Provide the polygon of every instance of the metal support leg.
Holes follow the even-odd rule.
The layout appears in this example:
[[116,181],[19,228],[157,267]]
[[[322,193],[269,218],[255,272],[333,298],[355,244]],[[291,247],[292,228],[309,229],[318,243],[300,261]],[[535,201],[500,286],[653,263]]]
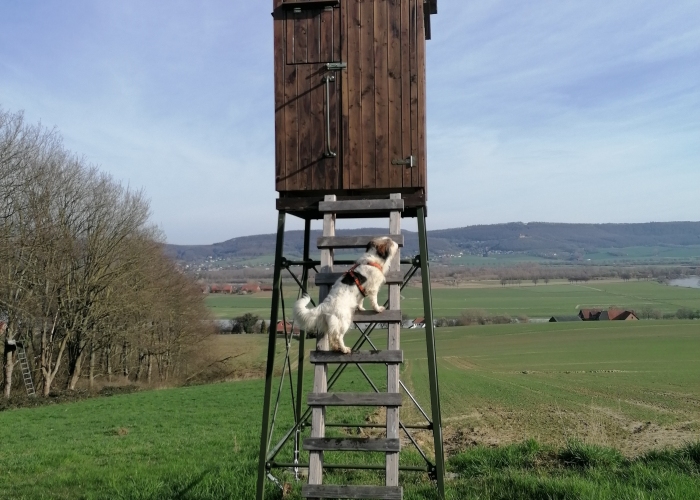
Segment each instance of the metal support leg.
[[445,473],[439,390],[433,316],[432,301],[428,255],[427,235],[425,223],[425,209],[421,206],[417,211],[418,221],[418,232],[420,252],[423,299],[424,309],[426,341],[431,402],[435,455],[436,471],[435,471],[439,494],[441,499],[445,499],[444,472]]
[[258,471],[256,490],[256,500],[264,500],[264,492],[267,467],[266,459],[269,434],[269,423],[272,383],[276,342],[276,330],[281,288],[281,265],[284,241],[285,213],[279,212],[276,244],[275,261],[269,335],[268,340],[267,364],[265,376],[265,394],[263,404],[263,409]]
[[[302,427],[299,423],[302,416],[302,405],[303,379],[305,352],[305,342],[306,332],[301,329],[299,337],[299,346],[297,372],[297,385],[296,410],[295,414],[298,420],[294,423],[298,425],[295,433],[295,443],[294,458],[296,464],[299,458],[300,444]],[[304,236],[303,259],[306,262],[310,260],[310,231],[311,221],[306,218],[305,223]],[[309,268],[305,265],[302,272],[302,288],[304,291],[308,290],[308,275]],[[296,469],[294,474],[299,475]]]

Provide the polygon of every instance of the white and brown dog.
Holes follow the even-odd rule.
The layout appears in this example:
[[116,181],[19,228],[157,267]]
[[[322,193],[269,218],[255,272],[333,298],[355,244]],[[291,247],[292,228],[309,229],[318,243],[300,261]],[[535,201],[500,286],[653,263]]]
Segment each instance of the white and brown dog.
[[295,303],[294,310],[296,320],[304,330],[315,330],[328,336],[330,349],[350,353],[351,349],[344,345],[343,338],[352,323],[353,313],[357,310],[364,310],[363,303],[364,297],[369,297],[372,309],[379,313],[386,309],[377,303],[377,295],[381,286],[385,281],[385,276],[398,249],[398,244],[388,237],[372,239],[367,246],[366,251],[347,272],[335,282],[324,301],[315,308],[307,309],[311,297],[305,294]]

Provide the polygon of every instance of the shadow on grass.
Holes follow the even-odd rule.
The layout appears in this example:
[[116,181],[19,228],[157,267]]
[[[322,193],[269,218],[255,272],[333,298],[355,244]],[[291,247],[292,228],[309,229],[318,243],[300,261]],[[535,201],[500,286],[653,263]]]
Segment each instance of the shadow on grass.
[[206,477],[208,475],[215,472],[215,468],[209,468],[200,473],[200,474],[191,480],[179,490],[176,489],[173,493],[172,500],[184,500],[188,498],[187,494],[203,481]]

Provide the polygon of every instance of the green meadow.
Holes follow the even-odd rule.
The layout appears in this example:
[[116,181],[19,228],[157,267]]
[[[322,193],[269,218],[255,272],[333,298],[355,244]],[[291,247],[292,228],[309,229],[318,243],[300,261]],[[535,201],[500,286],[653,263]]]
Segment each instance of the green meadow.
[[[515,317],[523,315],[532,318],[548,318],[554,315],[576,315],[581,308],[606,308],[613,306],[640,311],[646,308],[656,309],[664,313],[674,313],[681,307],[696,309],[700,307],[700,289],[667,286],[653,281],[593,281],[571,284],[559,280],[548,284],[525,282],[520,285],[502,286],[495,282],[473,282],[461,287],[434,287],[433,291],[434,317],[458,317],[465,309],[483,309],[492,314],[505,314]],[[206,298],[207,304],[214,315],[219,318],[233,318],[249,312],[269,319],[270,293],[262,292],[254,295],[211,295]],[[421,287],[409,286],[402,291],[402,311],[410,317],[423,316]],[[285,304],[290,312],[291,306],[298,294],[288,285],[285,290]]]
[[[523,324],[444,328],[436,330],[443,422],[450,475],[447,494],[450,499],[630,498],[700,498],[700,328],[700,321],[677,321]],[[190,387],[157,390],[0,412],[0,498],[5,499],[248,499],[254,497],[263,389],[263,380],[253,379]],[[401,337],[406,361],[402,367],[402,380],[423,406],[429,408],[424,331],[406,330]],[[241,354],[231,362],[245,366],[254,377],[264,356],[266,339],[264,335],[221,335],[216,340],[222,357],[234,352]],[[382,419],[371,409],[329,413],[328,420],[346,424],[334,433],[358,435],[352,424]],[[432,487],[423,474],[406,473],[402,478],[406,500],[435,498]],[[283,383],[273,442],[277,442],[292,422],[289,382]],[[372,390],[357,368],[349,366],[334,389],[340,391]],[[378,482],[380,476],[366,472],[328,474],[327,482]],[[420,413],[405,397],[401,417],[406,424],[424,422]],[[277,476],[294,487],[288,498],[297,499],[300,486],[290,470],[280,470]],[[419,465],[422,460],[405,442],[401,463]],[[352,454],[341,460],[371,463],[381,461],[381,456]],[[386,375],[380,367],[366,370],[381,391]],[[292,448],[287,444],[276,459],[283,463],[292,459]],[[285,345],[277,342],[277,373],[281,372]],[[416,432],[413,437],[430,451],[430,437]],[[281,492],[269,482],[267,498],[282,499]],[[371,336],[380,349],[386,333],[378,330]],[[311,386],[311,369],[305,365],[305,393]],[[291,343],[292,361],[298,356],[298,343]]]

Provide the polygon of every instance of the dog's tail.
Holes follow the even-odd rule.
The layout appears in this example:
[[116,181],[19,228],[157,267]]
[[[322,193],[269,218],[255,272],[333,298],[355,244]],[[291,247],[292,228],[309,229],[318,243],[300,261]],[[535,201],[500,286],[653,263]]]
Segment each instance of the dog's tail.
[[304,293],[301,298],[294,303],[294,315],[296,320],[304,330],[312,330],[316,329],[316,324],[319,314],[318,307],[308,309],[307,306],[311,300],[310,296]]

